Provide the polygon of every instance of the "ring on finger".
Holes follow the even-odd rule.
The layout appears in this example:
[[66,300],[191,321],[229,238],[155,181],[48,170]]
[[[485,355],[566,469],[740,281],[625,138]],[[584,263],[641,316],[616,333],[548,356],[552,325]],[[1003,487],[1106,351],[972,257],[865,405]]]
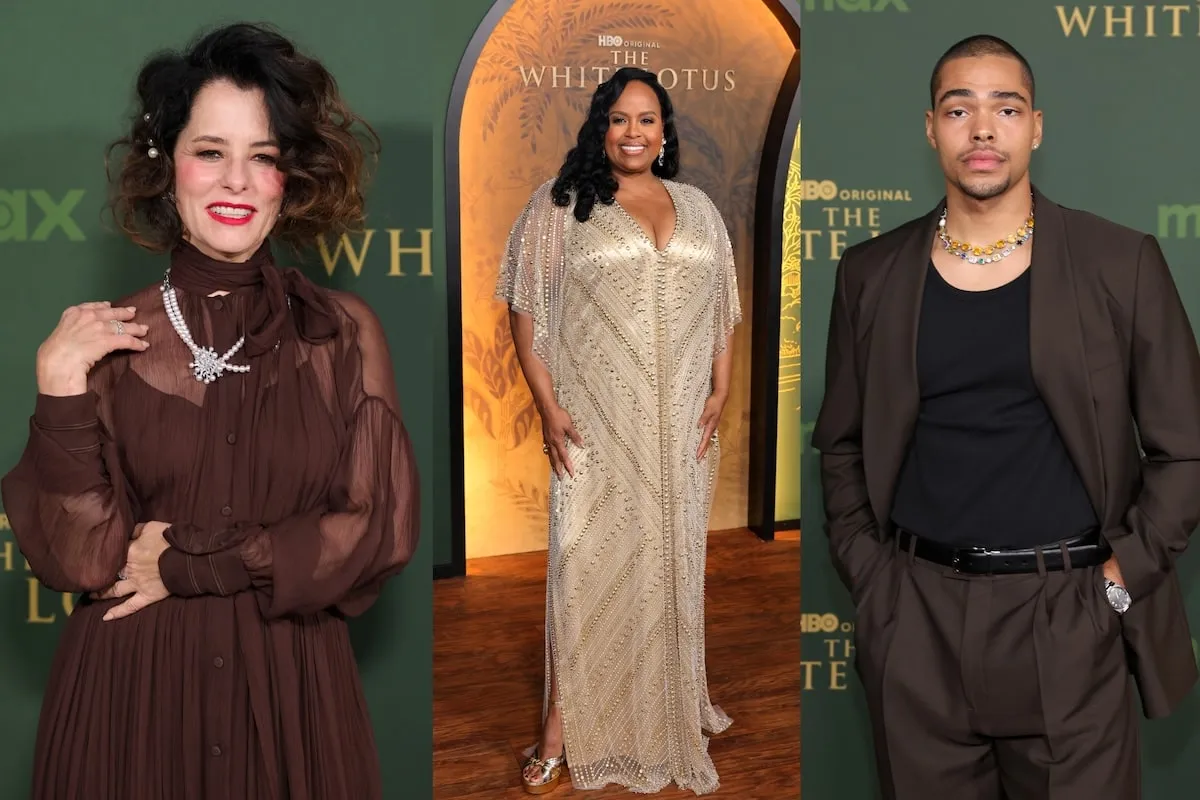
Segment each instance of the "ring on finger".
[[110,320],[110,323],[112,326],[115,334],[119,336],[124,335],[125,331],[123,322],[119,320]]

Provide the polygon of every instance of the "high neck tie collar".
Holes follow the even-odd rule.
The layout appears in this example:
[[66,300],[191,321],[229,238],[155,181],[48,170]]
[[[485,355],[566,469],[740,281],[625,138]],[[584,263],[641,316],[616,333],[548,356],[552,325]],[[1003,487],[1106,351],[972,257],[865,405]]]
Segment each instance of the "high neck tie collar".
[[171,253],[170,283],[185,292],[207,296],[219,291],[236,292],[245,289],[262,289],[252,293],[246,320],[246,353],[250,356],[260,355],[272,349],[293,327],[285,324],[290,316],[295,322],[295,332],[306,341],[315,345],[331,338],[338,332],[337,318],[330,302],[317,286],[295,268],[281,269],[275,265],[269,243],[265,241],[246,262],[228,262],[209,257],[188,242],[181,242]]

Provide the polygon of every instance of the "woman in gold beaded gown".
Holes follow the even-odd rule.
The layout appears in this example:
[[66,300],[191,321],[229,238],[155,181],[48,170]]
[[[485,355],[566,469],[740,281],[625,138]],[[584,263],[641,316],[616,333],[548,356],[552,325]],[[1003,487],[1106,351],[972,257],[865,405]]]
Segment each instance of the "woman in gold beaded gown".
[[680,162],[671,99],[652,73],[626,67],[597,88],[586,120],[556,179],[537,189],[511,230],[496,295],[509,304],[513,337],[522,369],[541,415],[545,450],[552,466],[546,611],[546,681],[542,735],[521,772],[526,791],[541,795],[557,786],[566,763],[574,788],[591,790],[613,782],[638,792],[655,792],[672,783],[701,795],[716,790],[719,781],[704,736],[724,731],[732,721],[709,700],[704,657],[704,577],[708,520],[719,456],[717,426],[730,389],[732,331],[741,316],[731,244],[722,217],[710,199],[698,188],[674,181]]

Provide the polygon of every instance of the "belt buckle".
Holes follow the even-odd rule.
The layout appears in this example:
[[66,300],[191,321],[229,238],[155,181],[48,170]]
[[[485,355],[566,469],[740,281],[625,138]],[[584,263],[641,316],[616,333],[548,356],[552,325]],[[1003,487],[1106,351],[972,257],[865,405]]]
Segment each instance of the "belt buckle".
[[1000,552],[986,547],[958,547],[953,550],[951,558],[951,565],[955,572],[959,574],[964,574],[961,566],[966,554],[974,556],[983,556],[987,561],[987,572],[991,573],[991,557]]

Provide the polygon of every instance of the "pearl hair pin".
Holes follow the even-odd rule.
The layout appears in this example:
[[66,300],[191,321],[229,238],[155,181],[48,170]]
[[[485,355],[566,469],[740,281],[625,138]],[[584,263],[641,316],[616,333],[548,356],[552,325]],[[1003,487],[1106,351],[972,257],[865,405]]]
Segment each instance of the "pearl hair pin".
[[[156,159],[160,154],[159,150],[155,147],[153,138],[148,138],[147,143],[148,145],[147,156],[152,159]],[[143,121],[149,123],[151,119],[151,115],[148,113],[143,114]]]

